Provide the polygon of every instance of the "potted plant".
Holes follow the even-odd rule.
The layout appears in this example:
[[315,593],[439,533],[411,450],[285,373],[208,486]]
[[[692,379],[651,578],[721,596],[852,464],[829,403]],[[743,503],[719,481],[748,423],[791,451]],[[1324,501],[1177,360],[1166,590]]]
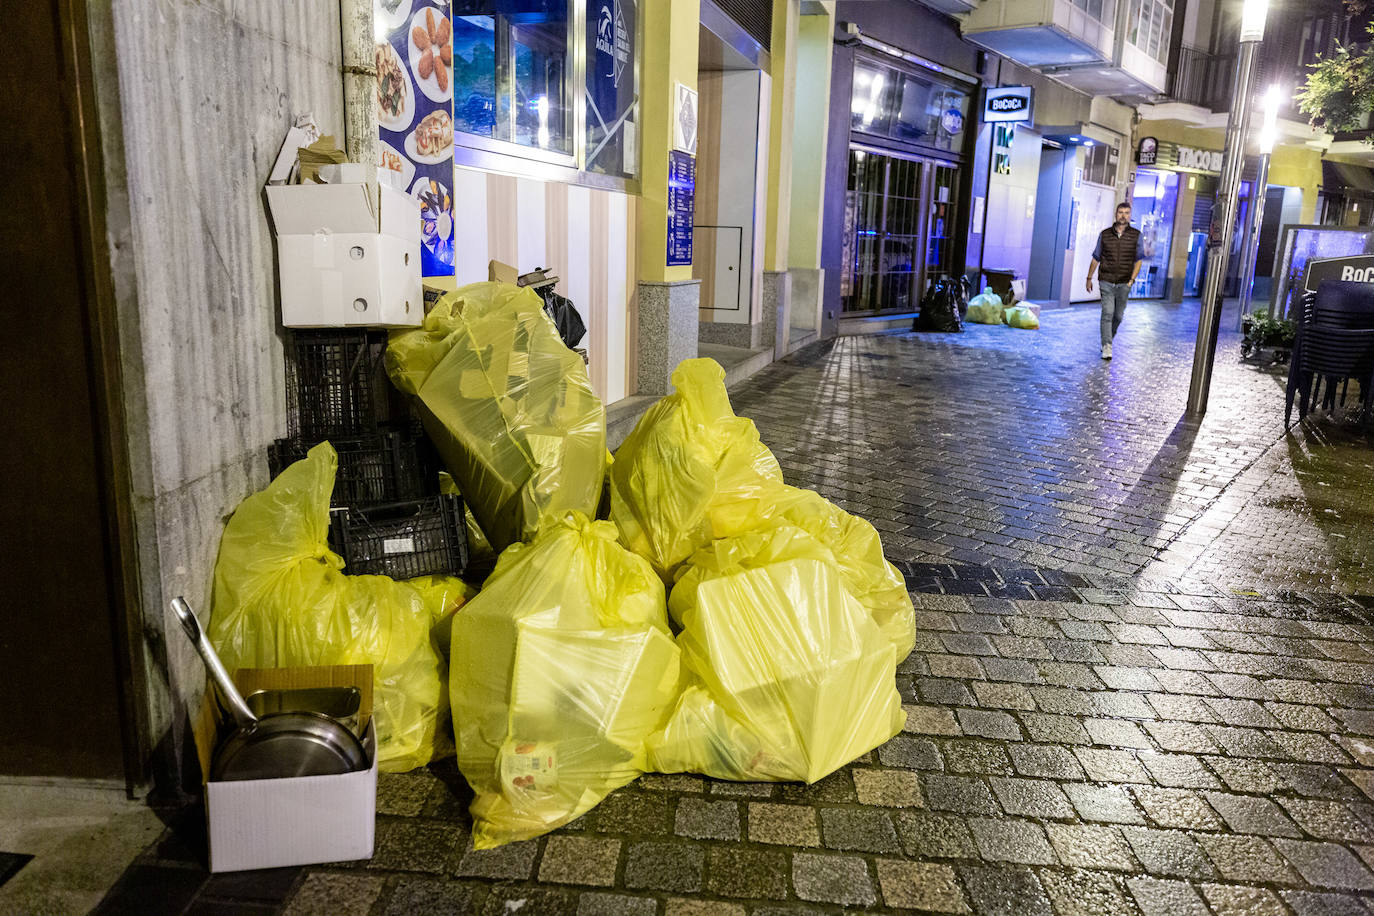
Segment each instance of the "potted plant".
[[1285,361],[1289,358],[1296,334],[1296,328],[1292,319],[1276,319],[1264,310],[1258,310],[1242,318],[1243,339],[1241,346],[1242,358],[1269,356],[1269,362],[1278,362]]

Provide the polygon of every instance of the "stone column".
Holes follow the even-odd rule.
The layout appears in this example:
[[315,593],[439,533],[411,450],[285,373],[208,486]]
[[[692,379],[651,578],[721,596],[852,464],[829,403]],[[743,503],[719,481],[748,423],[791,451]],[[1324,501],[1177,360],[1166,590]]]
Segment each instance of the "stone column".
[[787,355],[790,330],[790,301],[792,289],[792,279],[788,270],[778,271],[765,271],[763,275],[761,344],[766,347],[772,346],[774,360]]
[[680,361],[697,357],[698,308],[700,299],[700,280],[690,280],[641,282],[638,288],[638,334],[637,393],[643,395],[663,395],[671,392],[670,375]]

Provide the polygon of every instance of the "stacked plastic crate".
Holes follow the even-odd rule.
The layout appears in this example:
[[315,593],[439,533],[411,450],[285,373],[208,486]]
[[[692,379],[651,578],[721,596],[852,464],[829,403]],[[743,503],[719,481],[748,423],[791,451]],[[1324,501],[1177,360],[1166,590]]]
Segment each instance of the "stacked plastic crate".
[[343,557],[348,574],[381,574],[398,580],[436,574],[458,575],[464,571],[468,556],[463,507],[459,496],[439,494],[439,461],[414,414],[387,379],[383,362],[388,332],[372,328],[329,328],[287,331],[286,376],[289,437],[275,441],[268,458],[274,476],[321,441],[329,441],[338,455],[338,468],[331,505],[330,546]]

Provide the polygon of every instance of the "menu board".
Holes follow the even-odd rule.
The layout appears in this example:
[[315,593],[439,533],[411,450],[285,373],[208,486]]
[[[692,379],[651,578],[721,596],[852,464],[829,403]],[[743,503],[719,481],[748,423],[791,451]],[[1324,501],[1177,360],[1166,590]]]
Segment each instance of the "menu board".
[[669,152],[668,194],[667,207],[667,266],[691,265],[693,258],[693,239],[695,172],[695,157],[680,151],[674,150]]
[[453,33],[449,0],[374,0],[374,23],[379,39],[375,47],[376,79],[376,116],[379,128],[378,165],[393,172],[393,183],[420,200],[422,227],[421,272],[426,277],[454,275],[453,164]]

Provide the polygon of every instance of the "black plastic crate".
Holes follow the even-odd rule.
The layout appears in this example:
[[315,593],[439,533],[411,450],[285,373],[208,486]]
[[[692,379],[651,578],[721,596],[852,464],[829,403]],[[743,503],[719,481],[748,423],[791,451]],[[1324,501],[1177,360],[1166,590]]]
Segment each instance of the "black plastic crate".
[[[329,440],[339,457],[331,503],[335,507],[383,503],[415,499],[438,494],[438,458],[428,440],[407,428],[403,430],[385,429],[374,436],[345,438],[339,437]],[[305,457],[314,443],[303,439],[278,439],[269,450],[269,468],[274,478],[289,465]]]
[[374,329],[320,329],[289,332],[286,350],[286,379],[289,438],[310,441],[367,435],[376,432],[379,426],[392,418],[401,400],[386,377],[383,359],[387,341],[387,331]]
[[385,575],[398,580],[433,574],[459,575],[467,565],[468,551],[462,501],[457,495],[443,495],[367,507],[352,506],[331,510],[330,544],[344,559],[345,571],[354,575],[370,574]]

